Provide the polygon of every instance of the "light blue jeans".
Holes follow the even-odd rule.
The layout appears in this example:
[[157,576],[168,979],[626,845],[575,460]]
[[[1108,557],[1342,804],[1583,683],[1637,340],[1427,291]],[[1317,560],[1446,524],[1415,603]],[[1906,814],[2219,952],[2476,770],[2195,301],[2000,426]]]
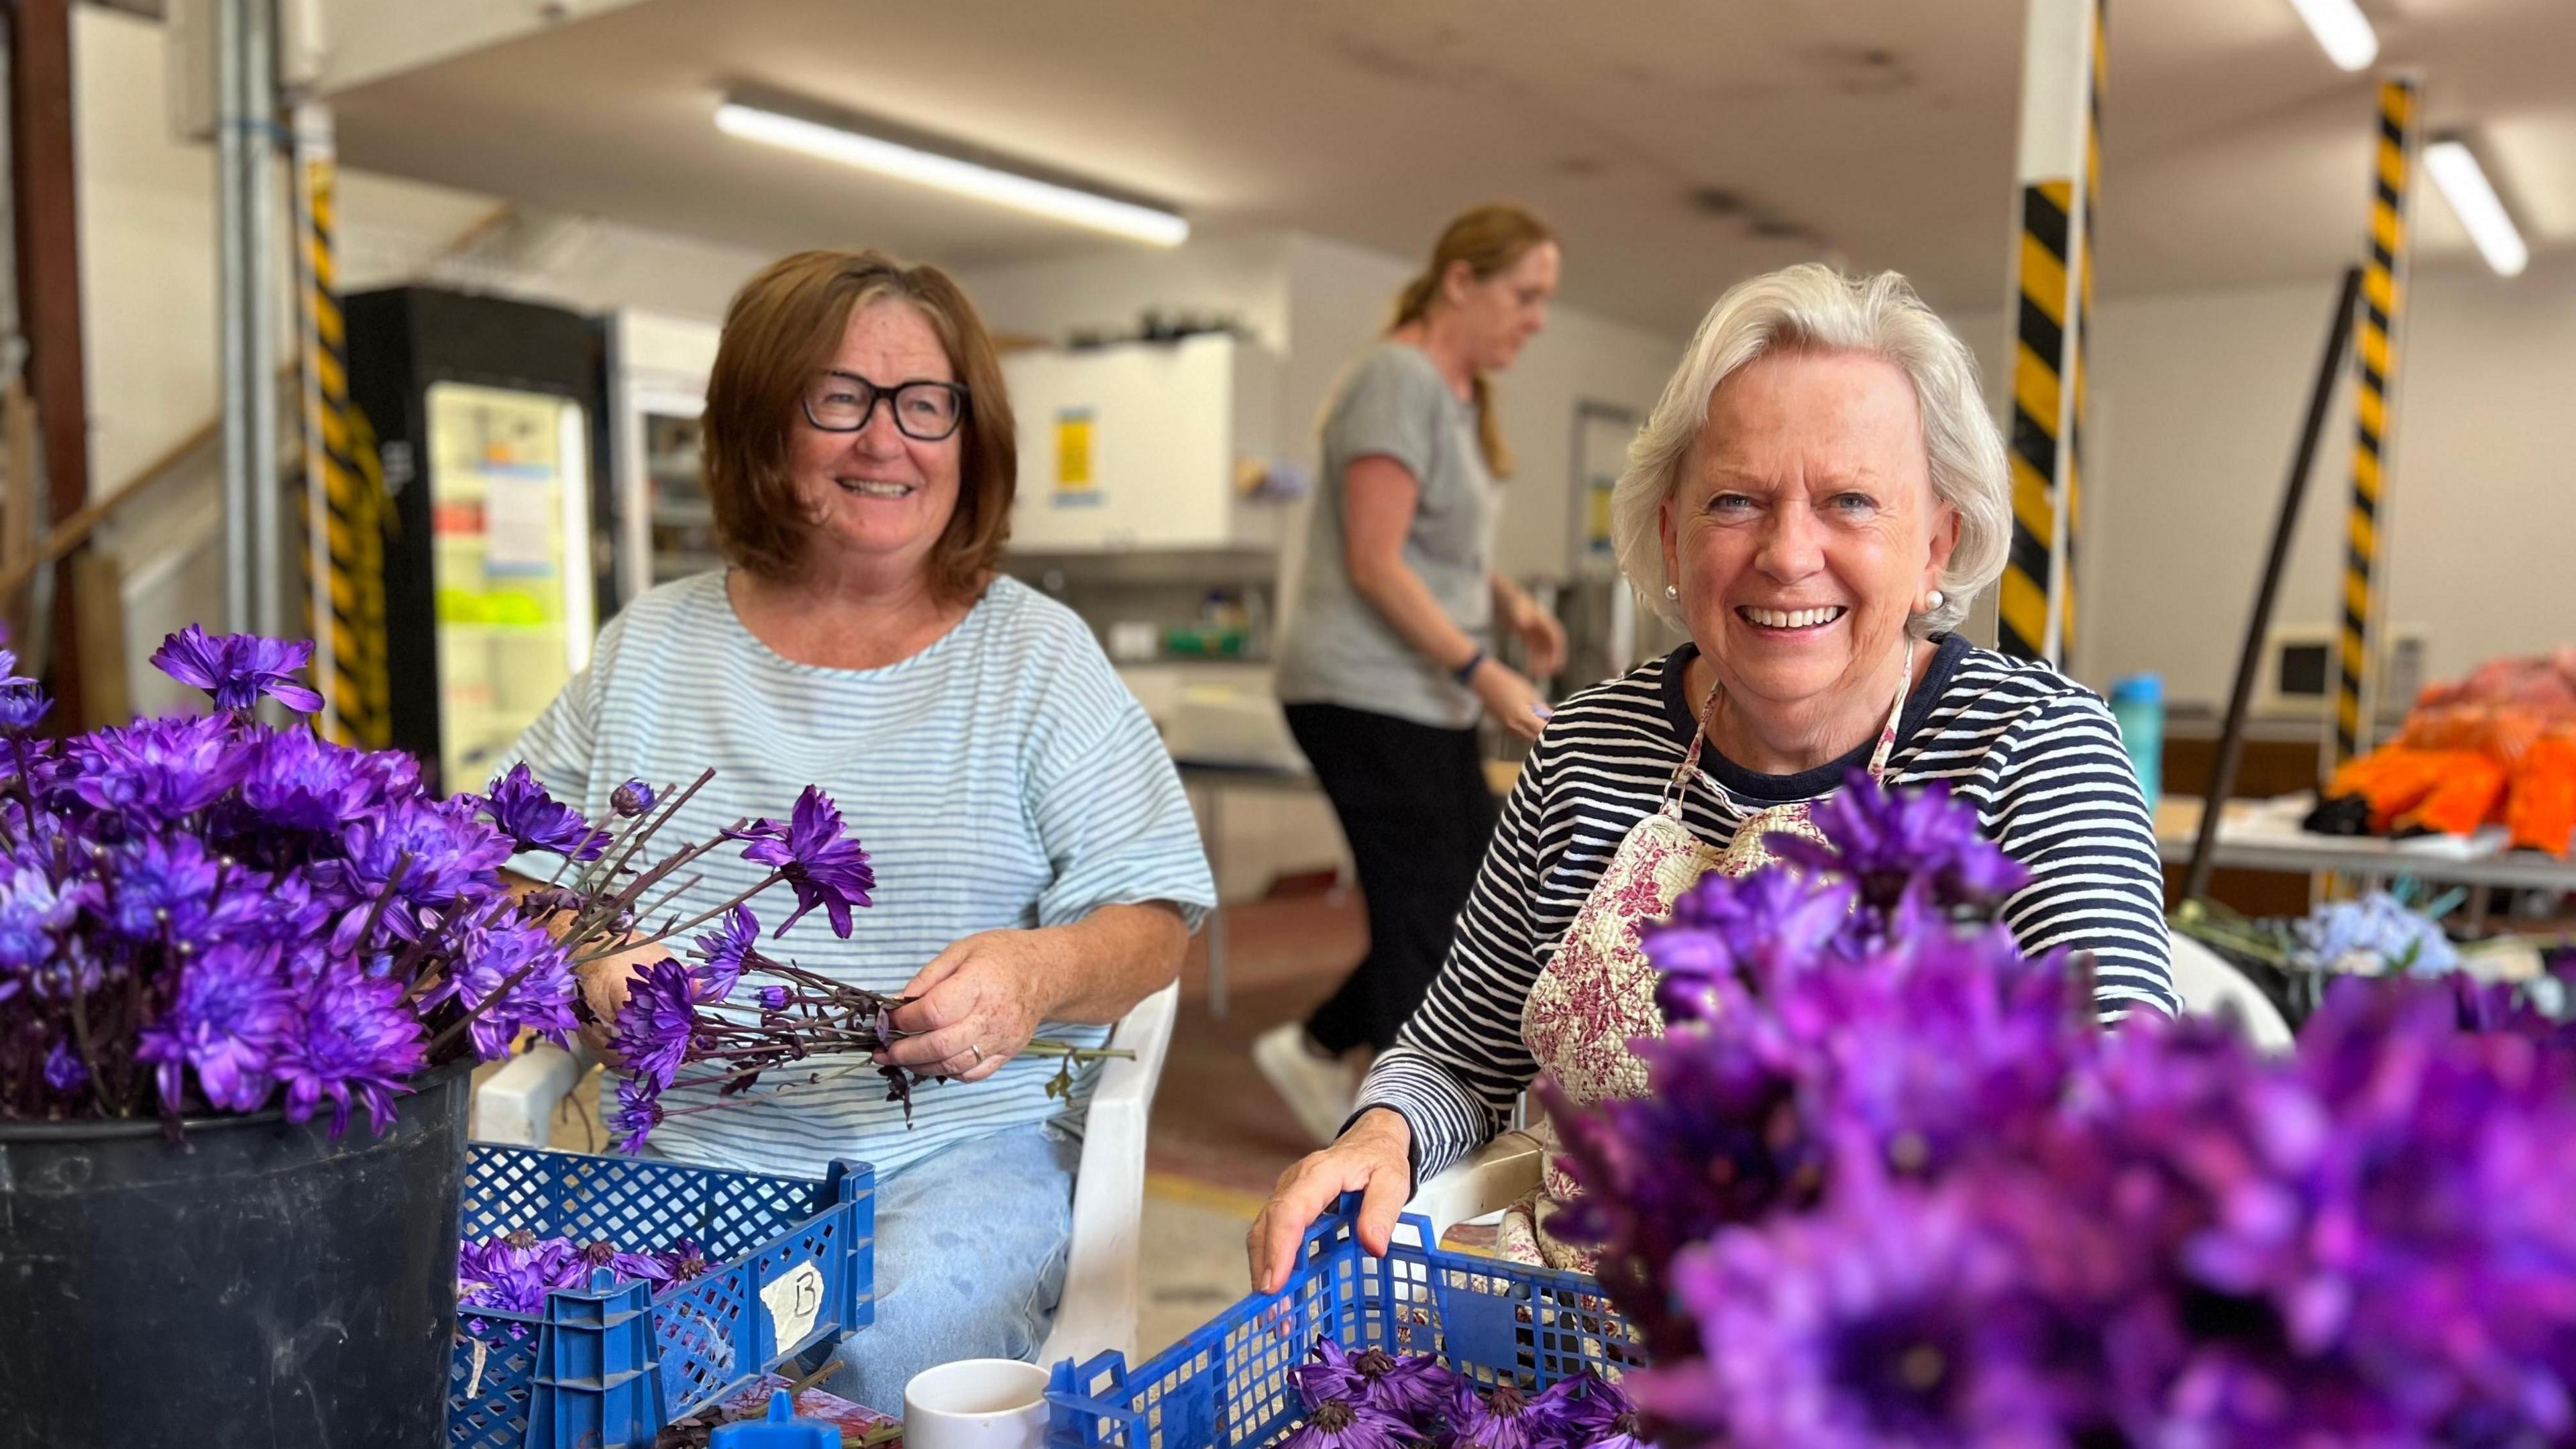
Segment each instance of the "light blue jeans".
[[1078,1142],[1057,1127],[1032,1124],[954,1147],[907,1167],[878,1185],[876,1200],[875,1323],[843,1338],[834,1355],[839,1366],[818,1387],[891,1415],[902,1415],[904,1386],[921,1370],[960,1359],[986,1357],[1034,1359],[1051,1324],[1066,1276]]

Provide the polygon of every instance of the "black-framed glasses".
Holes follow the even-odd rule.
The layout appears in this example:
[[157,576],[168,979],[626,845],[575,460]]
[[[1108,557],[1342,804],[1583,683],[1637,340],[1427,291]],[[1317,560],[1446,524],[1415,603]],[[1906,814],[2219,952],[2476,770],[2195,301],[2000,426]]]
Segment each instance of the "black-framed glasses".
[[822,432],[855,433],[865,429],[881,399],[888,402],[898,431],[917,441],[941,441],[953,435],[969,413],[969,391],[962,384],[929,380],[909,380],[888,388],[856,374],[830,369],[819,376],[804,395],[803,408],[809,423]]

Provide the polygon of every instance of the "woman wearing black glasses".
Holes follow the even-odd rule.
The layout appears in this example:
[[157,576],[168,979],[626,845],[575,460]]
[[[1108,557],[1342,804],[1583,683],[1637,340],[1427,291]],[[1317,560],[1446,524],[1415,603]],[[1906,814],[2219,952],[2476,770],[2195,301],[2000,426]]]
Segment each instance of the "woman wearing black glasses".
[[[518,753],[553,794],[604,816],[620,783],[717,777],[682,807],[673,838],[700,839],[747,816],[785,819],[807,781],[830,793],[871,855],[876,897],[844,941],[812,919],[770,949],[856,986],[913,997],[890,1060],[953,1080],[920,1096],[911,1125],[865,1070],[744,1106],[674,1087],[646,1151],[706,1166],[820,1177],[835,1157],[869,1161],[878,1169],[877,1319],[830,1388],[892,1412],[912,1371],[962,1357],[1035,1354],[1063,1283],[1077,1126],[1086,1100],[1050,1098],[1055,1061],[1017,1055],[1037,1034],[1097,1046],[1127,1009],[1171,980],[1214,891],[1185,796],[1155,731],[1077,615],[998,572],[1015,489],[1015,431],[993,347],[973,306],[945,274],[867,253],[807,252],[776,263],[746,285],[729,310],[705,410],[705,480],[730,568],[653,589],[604,628],[592,662],[521,740]],[[766,871],[727,850],[691,864],[703,878],[672,907],[683,919],[725,902]],[[584,983],[595,1006],[612,1013],[635,963],[607,963]]]

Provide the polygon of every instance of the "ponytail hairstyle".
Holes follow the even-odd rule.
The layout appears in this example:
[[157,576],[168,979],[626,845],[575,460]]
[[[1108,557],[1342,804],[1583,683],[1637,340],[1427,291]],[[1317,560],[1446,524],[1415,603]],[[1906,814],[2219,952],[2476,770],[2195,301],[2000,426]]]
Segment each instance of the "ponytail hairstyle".
[[[1528,211],[1512,203],[1491,203],[1468,210],[1449,223],[1436,243],[1427,269],[1409,282],[1398,295],[1390,331],[1424,319],[1439,296],[1451,265],[1464,262],[1479,282],[1511,267],[1535,247],[1557,240],[1552,228]],[[1486,377],[1480,372],[1471,379],[1472,399],[1478,413],[1479,446],[1489,472],[1498,479],[1510,476],[1514,462],[1500,430]]]

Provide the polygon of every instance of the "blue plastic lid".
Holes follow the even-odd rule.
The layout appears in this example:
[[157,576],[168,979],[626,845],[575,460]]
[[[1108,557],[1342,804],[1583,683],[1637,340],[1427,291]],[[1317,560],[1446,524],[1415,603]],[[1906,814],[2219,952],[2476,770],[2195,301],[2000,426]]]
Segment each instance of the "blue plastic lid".
[[2111,688],[2110,699],[2115,702],[2160,703],[2163,698],[2163,687],[2160,673],[2144,672],[2127,676],[2115,681]]
[[766,1419],[758,1422],[740,1422],[717,1427],[710,1438],[713,1449],[841,1449],[842,1437],[838,1428],[819,1421],[793,1418],[793,1394],[778,1390],[770,1395]]

